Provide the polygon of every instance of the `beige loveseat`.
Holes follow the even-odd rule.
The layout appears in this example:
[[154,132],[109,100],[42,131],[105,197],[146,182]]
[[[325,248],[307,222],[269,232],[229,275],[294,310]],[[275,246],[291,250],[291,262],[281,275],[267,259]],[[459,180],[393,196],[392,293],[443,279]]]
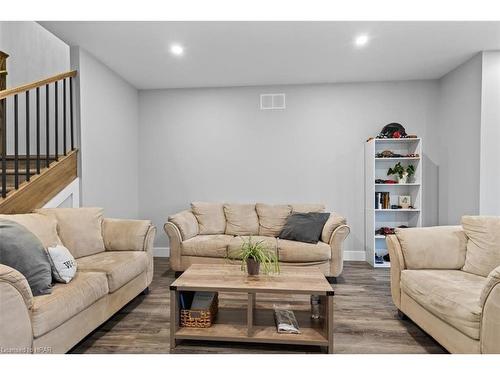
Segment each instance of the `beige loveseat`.
[[55,283],[51,294],[32,297],[31,290],[24,276],[14,269],[0,263],[0,353],[65,353],[139,294],[148,288],[153,276],[152,247],[156,229],[147,220],[133,220],[103,219],[102,210],[93,208],[65,209],[41,209],[38,213],[18,215],[0,215],[0,219],[12,220],[24,226],[36,235],[46,247],[61,243],[68,248],[77,261],[77,272],[74,279],[67,284]]
[[393,300],[398,309],[433,337],[451,353],[500,353],[500,217],[463,216],[461,226],[448,226],[424,228],[396,229],[396,234],[386,237],[391,261],[391,287]]
[[184,271],[193,263],[221,263],[228,262],[227,256],[232,257],[241,246],[244,240],[251,236],[256,241],[264,241],[268,248],[277,254],[280,262],[285,265],[300,266],[314,266],[320,268],[325,276],[336,277],[341,274],[343,267],[343,242],[349,233],[349,229],[344,218],[336,214],[331,214],[323,229],[320,241],[316,244],[285,240],[277,238],[289,215],[295,212],[324,212],[325,208],[323,204],[294,204],[272,205],[259,203],[255,204],[230,204],[202,202],[193,202],[190,210],[186,210],[169,217],[164,227],[170,241],[170,259],[172,269],[176,271]]

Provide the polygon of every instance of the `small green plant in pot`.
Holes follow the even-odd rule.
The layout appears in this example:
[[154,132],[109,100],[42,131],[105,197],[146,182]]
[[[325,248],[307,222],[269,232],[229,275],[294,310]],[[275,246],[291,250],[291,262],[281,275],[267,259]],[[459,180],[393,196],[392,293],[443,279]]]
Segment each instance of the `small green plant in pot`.
[[248,240],[244,239],[242,244],[240,250],[232,254],[228,254],[228,257],[235,259],[241,259],[241,269],[244,270],[246,269],[249,275],[258,275],[261,268],[264,274],[273,273],[279,273],[280,270],[278,258],[276,254],[269,250],[263,241],[259,241],[253,242],[251,235]]
[[404,165],[403,167],[399,161],[393,168],[389,168],[387,175],[397,175],[398,177],[398,182],[401,183],[407,183],[409,178],[415,174],[415,169],[413,165],[408,165],[405,169]]

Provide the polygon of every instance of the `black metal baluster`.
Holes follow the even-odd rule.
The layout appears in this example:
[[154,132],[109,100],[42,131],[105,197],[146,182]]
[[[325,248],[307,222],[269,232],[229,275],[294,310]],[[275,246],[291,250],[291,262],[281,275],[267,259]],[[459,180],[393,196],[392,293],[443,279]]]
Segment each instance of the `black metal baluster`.
[[30,148],[30,111],[29,113],[30,105],[30,92],[26,91],[25,95],[26,101],[26,135],[26,157],[25,161],[26,169],[26,181],[30,181],[30,169],[31,165]]
[[36,148],[37,152],[36,161],[36,173],[40,175],[40,102],[39,93],[40,91],[38,86],[36,89]]
[[6,158],[7,153],[6,146],[7,148],[6,135],[6,127],[7,123],[6,119],[7,115],[6,113],[7,105],[7,99],[5,98],[0,101],[1,105],[0,108],[3,110],[2,117],[1,132],[2,130],[2,163],[1,161],[2,167],[2,198],[5,198],[7,193],[6,188],[7,177],[6,174],[6,167],[7,163]]
[[14,186],[17,191],[19,184],[18,172],[19,174],[18,153],[18,94],[14,95]]
[[50,135],[49,108],[49,84],[46,84],[46,136],[46,167],[49,168],[50,164],[49,152],[50,150],[50,140],[49,133]]
[[55,161],[58,161],[58,83],[57,81],[54,83],[55,87]]
[[66,102],[66,79],[64,79],[63,82],[63,153],[66,157],[67,153],[67,141],[66,143],[67,124],[66,119],[67,121]]
[[70,77],[70,125],[71,129],[70,130],[71,146],[71,150],[74,150],[74,136],[73,117],[73,77]]

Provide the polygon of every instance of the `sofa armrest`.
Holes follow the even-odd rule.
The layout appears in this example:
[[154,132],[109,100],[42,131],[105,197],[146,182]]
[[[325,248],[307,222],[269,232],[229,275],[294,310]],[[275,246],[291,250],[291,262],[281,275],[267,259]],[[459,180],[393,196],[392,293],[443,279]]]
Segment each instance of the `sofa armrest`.
[[483,312],[480,337],[482,353],[491,353],[500,354],[500,265],[488,275],[487,281],[482,293],[480,301],[483,307]]
[[390,261],[391,285],[391,293],[394,303],[399,310],[401,307],[401,290],[400,285],[401,275],[401,271],[405,269],[405,263],[401,247],[399,241],[395,235],[390,235],[386,237],[386,242],[390,257]]
[[331,250],[330,276],[337,277],[342,273],[343,267],[343,260],[344,256],[343,251],[343,244],[350,232],[350,229],[348,225],[343,224],[336,227],[331,236],[329,243]]
[[438,227],[415,228],[396,228],[395,232],[401,248],[404,260],[405,268],[410,269],[461,269],[465,262],[465,258],[467,242],[467,237],[461,226],[436,226]]
[[343,217],[334,213],[331,213],[328,219],[323,228],[321,236],[321,241],[326,243],[330,243],[332,238],[333,233],[339,226],[347,224],[346,219]]
[[164,226],[164,229],[169,238],[170,258],[170,267],[175,271],[183,271],[181,264],[181,248],[182,238],[181,233],[178,227],[172,222],[168,221]]
[[0,353],[30,353],[32,349],[32,342],[33,338],[30,314],[29,310],[31,309],[33,302],[33,296],[27,281],[23,275],[13,268],[0,264]]
[[153,226],[149,220],[138,220],[116,219],[104,218],[102,226],[102,231],[106,251],[147,251],[148,243],[148,234]]
[[181,241],[183,241],[194,237],[199,234],[199,226],[198,222],[196,218],[192,212],[188,210],[185,210],[173,215],[168,217],[168,222],[172,223],[176,226],[179,231],[181,235]]

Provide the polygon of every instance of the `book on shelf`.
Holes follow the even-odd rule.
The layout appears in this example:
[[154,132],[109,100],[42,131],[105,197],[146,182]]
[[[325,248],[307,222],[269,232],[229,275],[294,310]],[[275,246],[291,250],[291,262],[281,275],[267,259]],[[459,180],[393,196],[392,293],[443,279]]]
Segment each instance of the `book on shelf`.
[[181,309],[185,309],[208,310],[216,296],[216,292],[202,292],[184,291],[179,293],[179,301]]
[[391,208],[390,201],[390,193],[388,192],[376,192],[375,195],[375,209],[387,209]]

